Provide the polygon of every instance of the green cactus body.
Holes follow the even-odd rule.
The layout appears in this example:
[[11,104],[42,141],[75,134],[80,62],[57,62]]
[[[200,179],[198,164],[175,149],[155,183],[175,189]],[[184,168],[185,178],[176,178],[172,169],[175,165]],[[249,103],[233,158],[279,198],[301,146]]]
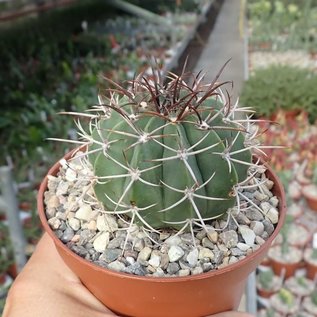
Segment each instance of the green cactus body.
[[[110,117],[97,120],[92,133],[93,142],[89,145],[89,157],[98,180],[94,188],[98,200],[102,202],[107,212],[124,213],[130,217],[135,217],[135,223],[157,229],[166,227],[181,228],[188,221],[196,221],[201,223],[224,213],[235,204],[234,186],[247,178],[247,171],[251,161],[251,152],[245,145],[245,132],[231,122],[225,120],[224,105],[214,96],[207,97],[195,110],[190,106],[184,111],[184,105],[191,96],[187,97],[184,90],[182,102],[171,102],[168,110],[158,107],[151,94],[141,93],[135,97],[123,96],[110,106]],[[162,103],[171,96],[164,94],[158,102]],[[191,105],[195,105],[198,99],[192,98]],[[230,163],[224,156],[230,154]],[[103,145],[104,151],[99,150]]]
[[273,273],[272,269],[270,269],[266,271],[261,271],[259,274],[259,280],[260,284],[264,289],[268,290],[272,287],[272,283],[274,278],[274,271]]

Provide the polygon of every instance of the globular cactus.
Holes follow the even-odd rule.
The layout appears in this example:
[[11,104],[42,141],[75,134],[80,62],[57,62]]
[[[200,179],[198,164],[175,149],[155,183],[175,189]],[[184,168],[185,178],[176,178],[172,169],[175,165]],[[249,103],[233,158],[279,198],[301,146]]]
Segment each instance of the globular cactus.
[[159,72],[152,71],[154,79],[150,80],[141,75],[131,82],[127,89],[115,84],[108,97],[99,96],[100,105],[93,109],[97,114],[91,115],[90,130],[92,134],[84,136],[89,142],[87,151],[96,179],[94,190],[99,201],[103,203],[105,210],[129,218],[131,223],[139,224],[151,230],[168,227],[179,229],[186,227],[194,222],[204,228],[207,221],[225,213],[236,201],[236,186],[248,178],[248,169],[252,162],[252,146],[248,140],[248,131],[245,127],[245,117],[240,114],[248,110],[231,104],[229,96],[224,94],[220,88],[223,84],[216,82],[219,73],[213,82],[208,85],[202,84],[202,77],[196,76],[191,84],[185,84],[186,75],[183,71],[182,76],[171,75],[169,81],[163,84]]

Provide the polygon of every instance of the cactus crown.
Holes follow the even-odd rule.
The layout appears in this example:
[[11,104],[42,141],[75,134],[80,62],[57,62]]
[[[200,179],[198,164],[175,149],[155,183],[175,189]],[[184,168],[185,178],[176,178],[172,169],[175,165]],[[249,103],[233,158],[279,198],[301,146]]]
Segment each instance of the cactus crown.
[[[259,147],[255,140],[257,132],[252,123],[250,108],[239,108],[238,103],[231,104],[229,94],[220,90],[225,83],[216,83],[221,71],[209,85],[203,84],[203,75],[194,76],[183,71],[180,77],[170,73],[167,82],[163,82],[159,70],[153,69],[152,79],[146,78],[142,73],[129,83],[129,89],[110,81],[114,88],[107,90],[108,96],[99,96],[99,105],[95,106],[83,116],[90,118],[89,133],[85,132],[80,122],[77,123],[83,140],[82,144],[88,145],[87,154],[94,171],[95,179],[94,191],[99,201],[102,202],[107,212],[116,214],[131,225],[135,223],[153,231],[163,228],[170,227],[180,230],[187,230],[195,224],[207,230],[206,225],[207,221],[221,216],[237,202],[239,206],[239,189],[249,180],[248,169],[252,164],[252,152]],[[190,78],[193,84],[185,83]]]

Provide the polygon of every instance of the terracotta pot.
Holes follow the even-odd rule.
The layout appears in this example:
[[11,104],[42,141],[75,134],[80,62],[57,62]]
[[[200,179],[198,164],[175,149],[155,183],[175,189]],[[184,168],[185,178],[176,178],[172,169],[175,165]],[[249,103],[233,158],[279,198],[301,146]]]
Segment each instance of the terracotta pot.
[[269,298],[274,294],[279,291],[277,290],[266,290],[258,287],[257,290],[257,295],[263,298]]
[[[271,266],[273,270],[276,275],[281,276],[283,271],[284,271],[284,278],[288,278],[295,275],[296,271],[302,267],[303,265],[302,258],[300,261],[293,263],[288,263],[282,262],[275,258],[272,257],[270,258],[271,262]],[[277,245],[272,248],[279,247],[279,245]],[[288,252],[292,252],[291,250]],[[292,248],[291,245],[290,248]]]
[[317,275],[317,266],[312,263],[308,262],[306,262],[306,275],[309,279],[314,280]]
[[312,249],[310,248],[306,248],[304,252],[304,260],[306,271],[306,275],[309,279],[314,280],[317,275],[317,264],[313,263],[314,262],[310,260],[310,254]]
[[284,268],[285,272],[285,278],[287,278],[291,277],[295,275],[296,271],[302,267],[302,263],[301,262],[295,263],[282,263],[277,261],[273,261],[272,259],[271,263],[273,270],[275,273],[276,274],[281,274]]
[[[161,278],[157,277],[142,277],[109,270],[98,266],[82,258],[74,253],[59,240],[49,226],[45,215],[43,197],[47,188],[48,176],[45,177],[40,187],[38,197],[38,209],[40,218],[44,228],[53,240],[58,251],[64,261],[90,291],[107,307],[120,315],[128,316],[147,317],[198,317],[225,311],[237,309],[245,287],[247,277],[252,272],[265,256],[271,244],[283,225],[286,210],[285,193],[279,180],[272,170],[268,167],[267,176],[275,182],[274,193],[280,200],[279,208],[280,219],[274,232],[269,238],[258,250],[241,260],[218,270],[196,275],[184,277]],[[58,162],[49,170],[48,175],[55,175],[58,171],[60,166]],[[71,156],[70,152],[65,158],[66,160]]]

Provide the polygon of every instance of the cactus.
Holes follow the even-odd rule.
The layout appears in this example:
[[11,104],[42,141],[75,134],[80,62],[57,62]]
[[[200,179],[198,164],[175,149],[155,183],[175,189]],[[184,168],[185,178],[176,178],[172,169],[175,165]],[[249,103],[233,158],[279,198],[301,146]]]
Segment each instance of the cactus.
[[260,271],[259,275],[258,276],[259,282],[262,287],[266,290],[270,290],[271,289],[274,278],[274,274],[273,270],[269,268],[268,270],[264,271]]
[[202,84],[203,76],[198,75],[192,78],[192,84],[185,83],[188,75],[184,72],[179,76],[171,74],[168,83],[163,83],[158,70],[153,69],[153,80],[148,79],[141,74],[129,83],[129,89],[111,81],[114,88],[108,90],[108,96],[99,96],[99,104],[93,108],[91,113],[84,115],[90,118],[89,133],[84,132],[80,123],[81,135],[88,146],[87,153],[96,178],[94,190],[98,199],[109,213],[115,213],[132,223],[154,230],[169,227],[184,231],[195,223],[206,230],[206,221],[221,216],[239,200],[238,187],[248,180],[248,170],[252,163],[253,150],[260,147],[253,140],[255,134],[250,132],[251,122],[250,108],[239,108],[238,103],[231,104],[229,95],[220,90],[225,83],[216,83],[223,68],[209,85]]
[[284,288],[283,288],[279,291],[278,295],[280,299],[283,303],[289,307],[293,307],[292,306],[294,303],[294,295],[288,290]]
[[297,278],[296,276],[296,280],[299,285],[305,288],[307,288],[307,282],[305,277],[303,276],[298,276]]

